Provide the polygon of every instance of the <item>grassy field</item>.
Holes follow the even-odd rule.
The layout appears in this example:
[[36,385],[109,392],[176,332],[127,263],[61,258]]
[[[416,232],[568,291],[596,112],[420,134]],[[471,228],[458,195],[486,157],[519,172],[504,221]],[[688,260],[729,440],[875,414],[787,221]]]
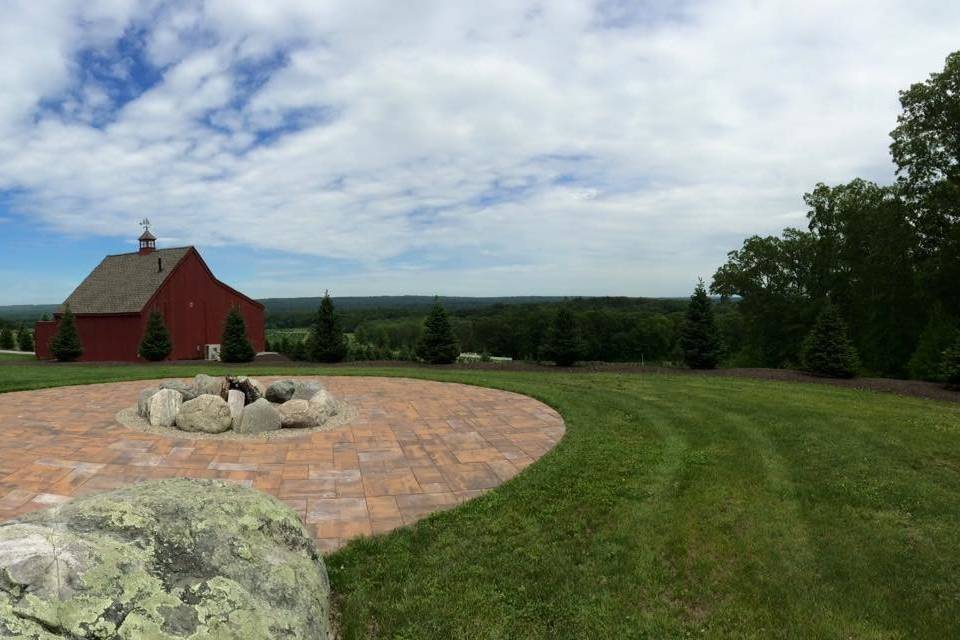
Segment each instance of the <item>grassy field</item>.
[[[344,638],[937,638],[960,637],[960,406],[822,386],[691,376],[359,369],[337,373],[395,375],[450,380],[509,389],[534,396],[557,408],[567,420],[568,434],[555,449],[517,478],[483,497],[387,536],[357,541],[327,559]],[[175,367],[15,365],[0,368],[0,390],[105,380],[192,375],[199,368]],[[283,373],[283,367],[259,367],[257,373]],[[299,375],[325,371],[297,368]]]
[[0,363],[7,362],[22,362],[36,359],[32,353],[0,353]]

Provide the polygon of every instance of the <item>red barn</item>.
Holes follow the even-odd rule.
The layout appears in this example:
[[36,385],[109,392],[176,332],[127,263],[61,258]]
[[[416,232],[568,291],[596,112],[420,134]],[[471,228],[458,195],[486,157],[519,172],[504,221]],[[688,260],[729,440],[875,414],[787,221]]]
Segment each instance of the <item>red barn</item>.
[[156,249],[156,239],[147,229],[139,239],[139,252],[107,256],[66,300],[52,320],[38,322],[36,326],[36,353],[39,358],[51,358],[48,342],[55,333],[64,308],[68,305],[75,316],[77,328],[84,350],[81,361],[139,361],[138,349],[150,313],[158,310],[170,332],[173,348],[169,358],[175,360],[206,358],[206,345],[219,344],[226,316],[232,307],[239,307],[246,324],[247,336],[256,351],[263,351],[265,342],[264,306],[217,280],[194,247]]

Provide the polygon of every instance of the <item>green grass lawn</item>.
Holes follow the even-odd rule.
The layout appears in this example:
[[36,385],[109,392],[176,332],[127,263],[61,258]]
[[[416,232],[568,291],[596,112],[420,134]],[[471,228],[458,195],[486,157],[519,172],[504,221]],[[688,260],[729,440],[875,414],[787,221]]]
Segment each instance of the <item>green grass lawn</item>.
[[0,363],[5,362],[11,362],[35,360],[34,354],[30,353],[0,353]]
[[[481,498],[387,536],[357,541],[327,559],[344,638],[938,638],[960,637],[960,406],[829,387],[715,377],[517,372],[359,369],[336,373],[399,375],[458,381],[513,390],[539,398],[558,409],[567,420],[568,434],[554,450],[513,480]],[[103,380],[192,375],[200,367],[122,367],[21,365],[0,367],[0,390]],[[257,373],[283,373],[283,367],[258,367]]]

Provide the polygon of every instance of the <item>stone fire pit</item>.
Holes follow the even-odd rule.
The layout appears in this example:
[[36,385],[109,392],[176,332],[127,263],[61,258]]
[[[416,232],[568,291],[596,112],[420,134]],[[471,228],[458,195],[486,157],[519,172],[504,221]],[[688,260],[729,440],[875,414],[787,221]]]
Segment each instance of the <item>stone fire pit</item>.
[[218,378],[199,373],[191,383],[174,380],[141,391],[136,409],[125,410],[118,414],[118,420],[128,426],[150,430],[165,429],[176,430],[184,434],[218,436],[255,436],[275,432],[330,428],[345,420],[349,407],[339,402],[317,381],[279,380],[265,386],[253,378],[229,376]]

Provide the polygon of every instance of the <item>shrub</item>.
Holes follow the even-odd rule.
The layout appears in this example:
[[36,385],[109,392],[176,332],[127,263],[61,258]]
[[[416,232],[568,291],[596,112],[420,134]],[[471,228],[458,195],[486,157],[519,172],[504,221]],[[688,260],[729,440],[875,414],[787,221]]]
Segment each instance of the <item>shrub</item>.
[[417,346],[417,355],[421,360],[433,364],[449,364],[455,362],[460,353],[459,344],[453,332],[447,313],[436,297],[433,307],[424,323],[424,332]]
[[25,326],[21,326],[17,336],[18,347],[20,351],[29,352],[34,352],[34,341],[32,332]]
[[567,306],[559,306],[553,321],[546,337],[542,352],[543,357],[554,362],[556,366],[572,366],[583,356],[584,346],[574,314]]
[[221,361],[233,363],[251,362],[255,356],[255,352],[246,335],[245,323],[238,307],[234,306],[226,316],[221,342]]
[[172,344],[170,334],[164,323],[160,313],[155,311],[150,313],[143,337],[138,350],[139,355],[148,361],[161,361],[167,358],[172,350]]
[[13,350],[16,346],[12,330],[8,327],[3,327],[0,331],[0,349],[9,350]]
[[856,351],[848,337],[846,325],[836,307],[828,303],[821,312],[813,328],[805,341],[802,355],[804,367],[811,374],[823,377],[848,378],[856,376],[859,366],[859,359]]
[[309,347],[309,359],[313,361],[330,363],[342,361],[347,354],[347,344],[328,291],[325,293],[311,329]]
[[685,364],[692,369],[714,369],[718,364],[720,352],[718,332],[713,315],[713,304],[707,294],[702,278],[690,298],[685,318],[681,327],[680,346]]
[[959,331],[953,345],[944,351],[942,359],[942,373],[945,384],[948,388],[960,390],[960,332]]
[[64,362],[76,361],[83,353],[83,347],[78,334],[74,316],[68,305],[61,318],[55,335],[51,338],[49,346],[51,354],[59,361]]

